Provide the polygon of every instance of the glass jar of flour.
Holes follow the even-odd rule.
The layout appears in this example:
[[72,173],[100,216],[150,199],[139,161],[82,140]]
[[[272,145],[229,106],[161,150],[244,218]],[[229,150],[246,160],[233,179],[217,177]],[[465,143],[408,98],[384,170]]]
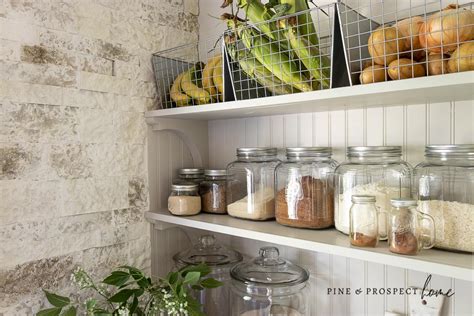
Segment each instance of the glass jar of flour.
[[[348,147],[347,154],[347,160],[339,165],[335,171],[335,225],[338,230],[346,234],[349,234],[350,210],[352,203],[351,199],[353,195],[367,195],[374,196],[376,200],[376,206],[383,212],[389,212],[391,208],[390,200],[400,198],[409,198],[411,195],[411,187],[412,167],[406,162],[401,159],[402,153],[400,146],[367,146],[365,147]],[[385,223],[379,223],[380,230],[385,230]],[[386,231],[380,231],[381,235],[386,235]]]

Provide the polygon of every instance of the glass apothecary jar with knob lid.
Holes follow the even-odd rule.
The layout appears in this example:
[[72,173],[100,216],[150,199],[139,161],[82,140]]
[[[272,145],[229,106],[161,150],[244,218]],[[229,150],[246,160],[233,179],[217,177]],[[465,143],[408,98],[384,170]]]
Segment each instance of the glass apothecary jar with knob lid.
[[275,218],[274,201],[274,178],[275,168],[280,161],[277,157],[277,148],[237,148],[237,160],[231,163],[227,167],[227,188],[226,192],[227,198],[227,211],[229,215],[240,218],[255,220],[265,220]]
[[298,316],[309,315],[307,303],[307,294],[310,291],[308,282],[309,274],[307,270],[287,260],[280,257],[278,249],[274,247],[264,247],[260,249],[259,256],[247,262],[243,262],[236,265],[231,269],[231,316],[261,316],[284,315]]
[[202,310],[206,315],[213,316],[230,315],[229,297],[230,293],[230,269],[236,264],[242,261],[242,255],[236,251],[218,243],[214,235],[201,235],[197,243],[190,248],[176,254],[172,257],[178,269],[190,265],[197,265],[201,263],[207,264],[211,269],[211,273],[206,276],[206,278],[213,278],[223,283],[223,285],[217,288],[210,288],[199,291],[192,292],[195,298],[199,301],[202,306]]
[[286,151],[287,160],[278,165],[275,172],[276,179],[275,208],[276,221],[281,224],[294,227],[318,229],[330,227],[334,225],[334,196],[333,177],[337,162],[331,159],[331,148],[327,147],[301,147],[297,148],[287,148]]
[[474,240],[473,236],[474,228],[474,143],[464,145],[431,145],[425,147],[425,161],[417,165],[415,169],[415,187],[418,200],[418,207],[421,212],[431,215],[434,219],[436,231],[435,236],[435,247],[453,251],[474,252]]
[[[335,173],[335,225],[338,230],[346,234],[349,234],[350,211],[353,195],[367,195],[374,196],[376,200],[376,205],[380,211],[388,213],[391,208],[390,200],[397,198],[411,198],[411,185],[413,170],[411,166],[402,159],[402,151],[400,146],[366,146],[358,147],[348,147],[347,152],[347,159],[336,168]],[[386,227],[385,223],[379,223],[382,235],[386,235]]]

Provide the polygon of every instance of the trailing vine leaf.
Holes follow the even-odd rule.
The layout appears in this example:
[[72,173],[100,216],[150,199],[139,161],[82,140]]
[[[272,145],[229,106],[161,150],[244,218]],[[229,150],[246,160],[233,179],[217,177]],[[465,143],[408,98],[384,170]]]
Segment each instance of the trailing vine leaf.
[[77,311],[76,307],[72,306],[62,315],[65,316],[75,316],[77,315]]
[[135,290],[131,289],[123,289],[108,299],[111,302],[119,303],[126,302],[135,292]]
[[103,283],[119,287],[126,283],[129,279],[130,278],[130,274],[126,272],[122,271],[113,271],[109,276],[105,278],[102,282]]
[[137,308],[138,307],[138,303],[139,303],[138,299],[136,295],[135,294],[132,302],[129,308],[130,314],[133,314]]
[[56,307],[52,308],[46,309],[40,311],[35,315],[37,316],[56,316],[60,315],[61,311],[62,311],[62,307]]
[[193,272],[188,272],[185,277],[183,284],[193,285],[197,283],[198,282],[201,275],[200,272],[199,272],[191,271]]
[[192,266],[188,266],[181,269],[180,271],[183,276],[190,272],[199,272],[201,277],[203,277],[207,275],[211,272],[211,268],[205,264],[204,263],[200,263],[202,264]]
[[167,277],[168,282],[171,284],[175,284],[177,282],[179,274],[178,272],[170,272]]
[[57,307],[62,307],[66,306],[70,303],[70,299],[67,297],[62,296],[43,290],[49,303],[54,306]]

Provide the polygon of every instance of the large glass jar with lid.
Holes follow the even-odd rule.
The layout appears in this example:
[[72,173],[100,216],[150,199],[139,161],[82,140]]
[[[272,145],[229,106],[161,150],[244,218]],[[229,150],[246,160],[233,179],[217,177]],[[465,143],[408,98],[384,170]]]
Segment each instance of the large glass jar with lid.
[[202,304],[202,310],[206,315],[213,316],[230,315],[229,295],[230,291],[230,268],[234,265],[242,261],[242,255],[238,252],[217,243],[214,235],[204,235],[199,238],[199,242],[190,248],[178,253],[172,257],[178,268],[203,263],[207,264],[211,269],[211,273],[207,276],[215,279],[223,283],[222,287],[215,288],[211,288],[200,291],[193,292],[194,297]]
[[200,184],[200,192],[202,204],[202,211],[204,212],[218,214],[226,214],[226,170],[212,170],[208,169],[204,171],[205,178]]
[[469,252],[474,252],[474,144],[467,145],[430,145],[425,148],[425,161],[415,167],[415,184],[417,193],[419,210],[434,217],[436,231],[435,236],[435,247],[449,250]]
[[[412,167],[406,162],[402,160],[402,152],[400,146],[365,146],[363,147],[348,147],[347,152],[347,160],[339,165],[336,169],[335,174],[335,225],[338,230],[346,234],[349,234],[350,210],[352,203],[351,199],[353,195],[364,195],[375,196],[376,201],[376,205],[379,211],[388,213],[391,208],[390,200],[398,198],[409,198],[411,195]],[[386,227],[385,223],[379,222],[380,231],[381,235],[386,235]]]
[[307,270],[280,257],[278,249],[274,247],[264,247],[260,249],[259,256],[248,262],[239,263],[231,269],[232,287],[231,299],[230,303],[232,310],[230,316],[262,316],[285,315],[298,316],[309,315],[307,300],[309,274]]
[[256,220],[265,220],[274,218],[275,214],[274,209],[274,176],[275,168],[279,162],[276,148],[237,148],[237,160],[231,163],[227,167],[227,210],[228,214],[235,217]]
[[178,179],[173,183],[178,184],[184,184],[189,183],[198,184],[199,186],[200,182],[204,179],[204,169],[200,168],[180,168],[182,169],[178,169]]
[[329,227],[334,225],[334,198],[333,177],[337,162],[331,159],[331,148],[327,147],[303,147],[299,148],[286,148],[287,161],[280,163],[277,167],[275,172],[276,178],[275,209],[275,216],[278,223],[289,226],[305,228],[312,228],[316,229]]

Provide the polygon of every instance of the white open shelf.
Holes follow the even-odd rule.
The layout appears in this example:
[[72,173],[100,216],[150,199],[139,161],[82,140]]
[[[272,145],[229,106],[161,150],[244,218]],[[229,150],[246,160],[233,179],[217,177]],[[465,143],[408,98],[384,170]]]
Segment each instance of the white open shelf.
[[422,251],[418,256],[407,256],[397,255],[389,252],[386,242],[381,242],[377,248],[363,248],[351,247],[347,236],[334,229],[316,230],[299,229],[282,226],[273,221],[258,222],[243,220],[224,215],[201,214],[189,217],[180,217],[171,215],[166,209],[155,212],[146,212],[146,218],[153,223],[164,223],[199,229],[234,236],[256,240],[313,251],[336,255],[409,269],[465,280],[472,281],[474,273],[473,266],[473,255],[463,253],[456,253],[433,249]]
[[371,84],[286,95],[205,105],[175,108],[150,111],[146,113],[146,118],[165,118],[195,120],[206,120],[273,115],[314,112],[343,109],[347,108],[354,109],[366,107],[372,107],[417,104],[469,100],[473,99],[474,79],[474,71],[395,81],[391,81]]

